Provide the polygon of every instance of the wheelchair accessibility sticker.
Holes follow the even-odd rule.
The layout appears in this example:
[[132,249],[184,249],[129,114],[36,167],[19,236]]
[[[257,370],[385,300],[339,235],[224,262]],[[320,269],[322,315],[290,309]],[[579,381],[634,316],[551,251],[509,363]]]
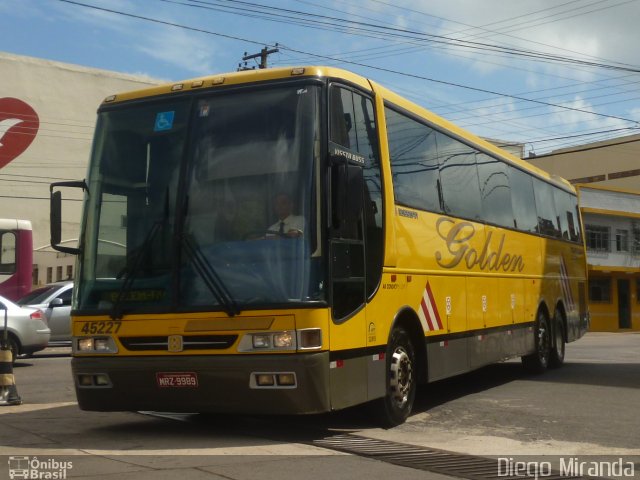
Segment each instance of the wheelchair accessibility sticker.
[[162,131],[171,130],[173,126],[175,113],[173,110],[168,112],[161,112],[157,113],[155,121],[154,130],[155,132]]

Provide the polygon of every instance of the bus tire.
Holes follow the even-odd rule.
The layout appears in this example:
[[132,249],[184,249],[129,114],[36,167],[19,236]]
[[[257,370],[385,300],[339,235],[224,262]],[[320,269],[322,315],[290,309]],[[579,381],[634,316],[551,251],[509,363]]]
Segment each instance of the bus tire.
[[558,368],[563,365],[565,356],[565,346],[564,323],[564,316],[560,308],[556,308],[554,316],[553,327],[553,339],[551,347],[549,362],[549,367],[554,368]]
[[537,374],[542,373],[548,368],[551,351],[551,335],[549,318],[541,308],[538,312],[534,332],[535,351],[522,357],[522,363],[524,367],[528,372]]
[[401,327],[395,327],[391,332],[387,348],[386,359],[386,395],[374,403],[376,413],[385,428],[390,428],[404,423],[411,412],[415,398],[417,385],[417,377],[415,348],[406,330]]

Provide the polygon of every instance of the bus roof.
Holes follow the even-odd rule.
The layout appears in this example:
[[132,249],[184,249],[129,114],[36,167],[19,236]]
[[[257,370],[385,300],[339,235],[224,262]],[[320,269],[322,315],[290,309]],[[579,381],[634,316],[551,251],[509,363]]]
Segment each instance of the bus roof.
[[175,82],[128,92],[108,97],[104,100],[103,105],[123,101],[133,100],[152,96],[176,94],[187,91],[259,82],[301,77],[335,77],[344,79],[365,89],[371,91],[371,86],[368,80],[361,76],[348,71],[331,67],[317,66],[303,66],[299,67],[289,67],[262,69],[224,73]]
[[0,219],[0,230],[32,230],[32,226],[30,221],[26,220],[14,219]]
[[485,150],[524,170],[528,171],[545,180],[553,183],[568,191],[575,192],[574,187],[565,179],[547,172],[521,159],[430,111],[408,100],[389,89],[359,75],[346,70],[333,67],[320,66],[288,67],[250,70],[217,74],[151,87],[110,96],[103,101],[102,106],[150,97],[155,97],[226,86],[302,77],[337,78],[347,81],[367,91],[373,91],[382,94],[383,98],[398,106],[450,131],[454,134],[476,144]]

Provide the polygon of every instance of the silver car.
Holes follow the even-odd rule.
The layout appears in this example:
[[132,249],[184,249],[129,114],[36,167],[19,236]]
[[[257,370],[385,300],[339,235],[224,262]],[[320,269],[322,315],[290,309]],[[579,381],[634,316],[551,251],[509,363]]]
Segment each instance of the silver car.
[[51,331],[50,344],[70,344],[71,340],[71,322],[70,318],[71,306],[71,300],[73,285],[73,281],[64,281],[49,284],[36,289],[19,299],[16,303],[21,306],[36,308],[43,311],[47,319],[48,325]]
[[5,317],[7,321],[7,333],[9,346],[12,352],[14,362],[17,355],[22,354],[31,354],[46,348],[50,338],[50,330],[47,324],[45,315],[41,310],[34,308],[22,307],[1,296],[0,297],[0,339],[4,338],[5,332]]

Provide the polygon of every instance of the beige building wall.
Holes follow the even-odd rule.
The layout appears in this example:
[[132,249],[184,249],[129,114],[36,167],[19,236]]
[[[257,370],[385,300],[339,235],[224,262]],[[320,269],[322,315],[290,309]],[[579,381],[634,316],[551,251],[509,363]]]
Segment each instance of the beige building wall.
[[551,173],[564,177],[573,183],[590,184],[597,186],[612,187],[630,190],[640,190],[640,134],[637,134],[555,151],[550,154],[526,159],[530,163]]
[[[33,226],[34,254],[34,266],[38,273],[36,284],[44,284],[47,280],[47,269],[52,268],[54,282],[61,266],[63,279],[67,279],[69,265],[72,269],[76,258],[53,251],[49,245],[49,183],[56,181],[85,179],[96,118],[96,110],[104,98],[115,93],[142,88],[160,83],[155,80],[28,57],[18,56],[0,52],[0,70],[2,77],[0,84],[0,102],[5,98],[16,98],[28,104],[39,116],[39,129],[31,145],[15,159],[0,169],[0,218],[17,218],[30,220]],[[63,221],[62,238],[68,246],[76,246],[81,216],[80,190],[64,189],[63,194]]]

